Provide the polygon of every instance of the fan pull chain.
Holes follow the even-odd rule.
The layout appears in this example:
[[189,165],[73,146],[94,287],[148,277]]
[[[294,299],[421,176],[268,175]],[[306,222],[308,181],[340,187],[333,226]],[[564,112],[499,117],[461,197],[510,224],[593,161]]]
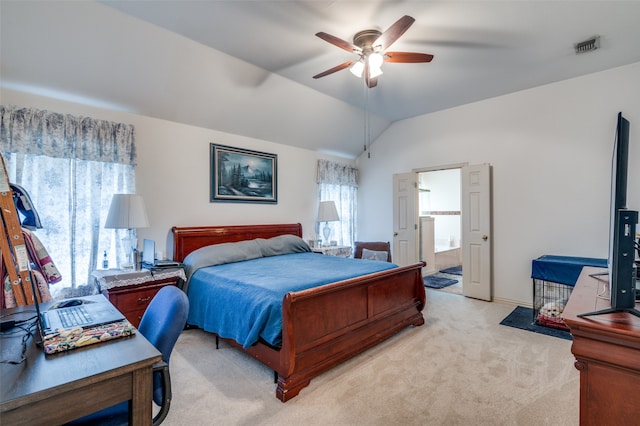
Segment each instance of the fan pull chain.
[[364,118],[363,122],[363,126],[364,150],[366,153],[367,149],[367,140],[368,118],[368,98],[367,93],[365,88],[364,95],[365,105],[363,117]]
[[365,82],[364,86],[363,84],[365,102],[364,119],[364,151],[367,152],[367,158],[371,159],[370,144],[370,118],[368,106],[369,100],[369,90]]

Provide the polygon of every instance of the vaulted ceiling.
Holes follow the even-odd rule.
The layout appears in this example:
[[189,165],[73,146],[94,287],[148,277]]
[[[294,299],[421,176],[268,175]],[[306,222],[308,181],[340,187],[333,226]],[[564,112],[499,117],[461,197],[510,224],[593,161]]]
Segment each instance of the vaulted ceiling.
[[[115,0],[71,2],[1,0],[0,82],[4,87],[95,103],[144,115],[350,157],[361,154],[365,142],[364,116],[369,113],[372,139],[395,121],[640,61],[640,1],[545,1],[535,0],[491,1],[406,1],[297,1]],[[311,76],[356,57],[314,36],[319,30],[351,42],[356,32],[365,29],[384,30],[405,14],[417,20],[390,50],[432,53],[435,57],[431,63],[405,64],[385,63],[376,88],[369,89],[346,69],[317,80]],[[600,35],[599,50],[576,55],[573,44]]]

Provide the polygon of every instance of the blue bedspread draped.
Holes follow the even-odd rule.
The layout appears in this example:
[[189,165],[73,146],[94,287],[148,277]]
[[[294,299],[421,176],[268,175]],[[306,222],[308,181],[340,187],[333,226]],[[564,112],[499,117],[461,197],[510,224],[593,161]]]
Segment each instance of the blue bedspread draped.
[[590,266],[607,268],[607,259],[562,256],[548,255],[544,255],[532,261],[532,271],[531,278],[538,279],[567,285],[574,286],[584,266]]
[[188,324],[195,325],[207,331],[217,333],[220,337],[233,339],[245,348],[250,347],[260,339],[273,346],[281,346],[282,318],[282,302],[286,292],[297,291],[397,267],[391,263],[330,256],[313,253],[293,253],[207,267],[197,270],[190,279],[188,294],[190,305]]

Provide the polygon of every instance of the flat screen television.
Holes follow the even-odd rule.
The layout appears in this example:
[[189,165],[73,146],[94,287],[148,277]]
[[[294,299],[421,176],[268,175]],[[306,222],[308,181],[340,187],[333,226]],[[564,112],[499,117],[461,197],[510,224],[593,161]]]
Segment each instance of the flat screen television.
[[627,209],[627,188],[629,157],[629,145],[630,123],[620,112],[618,116],[612,156],[611,175],[610,217],[609,230],[608,279],[611,308],[579,315],[585,316],[624,311],[640,316],[640,311],[635,310],[635,290],[634,249],[635,229],[638,222],[638,212]]

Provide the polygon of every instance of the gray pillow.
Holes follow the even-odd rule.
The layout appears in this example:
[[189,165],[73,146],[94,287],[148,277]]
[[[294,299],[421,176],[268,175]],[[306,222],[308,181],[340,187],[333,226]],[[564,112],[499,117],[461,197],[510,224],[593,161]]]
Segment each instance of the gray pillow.
[[[249,260],[262,257],[260,247],[255,240],[244,240],[246,241],[224,243],[206,246],[193,251],[183,261],[187,278],[187,285],[192,274],[199,269],[204,267]],[[186,286],[182,289],[187,292]]]
[[386,251],[376,251],[363,248],[362,251],[362,259],[372,260],[383,261],[387,261],[388,257],[388,252]]
[[260,248],[261,254],[264,257],[295,253],[310,252],[311,250],[306,242],[298,236],[286,234],[266,239],[258,238],[254,240]]

